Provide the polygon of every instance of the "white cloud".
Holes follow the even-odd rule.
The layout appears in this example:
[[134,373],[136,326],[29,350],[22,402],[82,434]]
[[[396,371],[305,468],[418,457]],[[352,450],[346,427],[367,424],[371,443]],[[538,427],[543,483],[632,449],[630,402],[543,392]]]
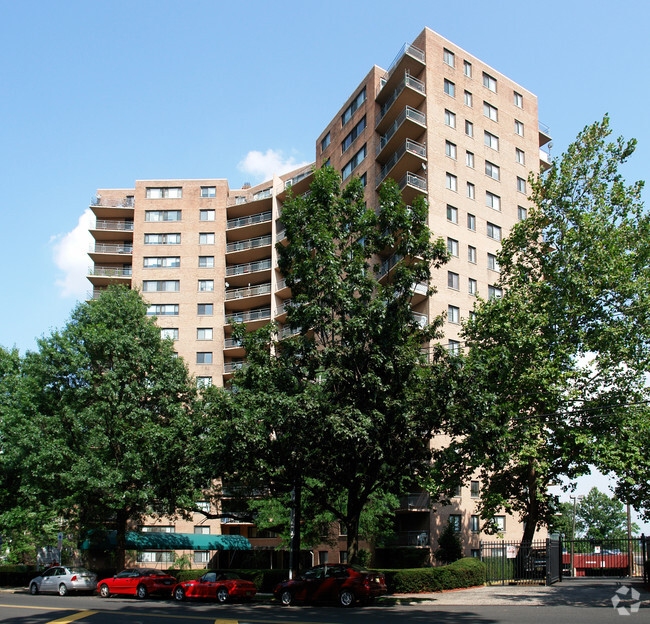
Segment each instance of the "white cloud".
[[298,162],[291,156],[285,157],[281,150],[267,149],[265,153],[255,150],[249,151],[245,157],[238,165],[239,170],[254,177],[259,179],[259,182],[271,179],[273,175],[280,175],[309,164],[309,161]]
[[88,230],[94,221],[93,212],[88,208],[79,218],[77,226],[68,233],[56,235],[51,240],[54,263],[62,274],[55,282],[60,289],[60,297],[73,297],[84,300],[91,285],[86,278],[90,260],[88,255],[93,239]]

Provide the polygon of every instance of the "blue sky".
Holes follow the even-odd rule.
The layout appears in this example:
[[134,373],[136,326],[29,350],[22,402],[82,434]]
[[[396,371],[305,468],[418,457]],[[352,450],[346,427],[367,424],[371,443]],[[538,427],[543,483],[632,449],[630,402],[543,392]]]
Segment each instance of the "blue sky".
[[612,3],[578,0],[531,3],[507,0],[451,2],[349,1],[309,2],[142,1],[0,1],[0,76],[4,91],[0,103],[0,179],[5,190],[1,201],[4,240],[1,246],[3,304],[0,309],[0,346],[34,350],[37,338],[63,326],[76,302],[86,298],[87,207],[97,188],[131,187],[136,179],[227,177],[232,187],[263,180],[267,170],[314,160],[316,137],[374,63],[386,68],[404,42],[411,42],[426,25],[477,56],[539,96],[539,121],[549,126],[557,156],[584,126],[610,113],[614,133],[639,139],[638,151],[624,171],[628,180],[645,179],[650,158],[650,129],[645,105],[650,95],[643,68],[650,58],[650,4],[639,0]]

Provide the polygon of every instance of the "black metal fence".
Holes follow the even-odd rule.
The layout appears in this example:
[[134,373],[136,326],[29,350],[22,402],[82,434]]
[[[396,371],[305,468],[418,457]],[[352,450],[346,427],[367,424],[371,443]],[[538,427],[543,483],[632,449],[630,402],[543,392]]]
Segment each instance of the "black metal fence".
[[481,542],[480,557],[486,566],[486,583],[550,584],[561,580],[562,572],[561,560],[562,546],[561,540],[548,538],[544,540],[534,540],[529,542],[507,541]]

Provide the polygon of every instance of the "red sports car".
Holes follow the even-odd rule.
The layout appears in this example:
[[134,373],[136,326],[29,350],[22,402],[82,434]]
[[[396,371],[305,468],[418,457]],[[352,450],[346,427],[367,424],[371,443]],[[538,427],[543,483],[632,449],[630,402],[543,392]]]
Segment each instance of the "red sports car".
[[97,583],[97,588],[101,597],[106,598],[113,594],[119,594],[134,595],[141,599],[146,597],[150,594],[158,594],[169,595],[177,580],[173,577],[160,570],[148,569],[125,569],[114,577],[101,580]]
[[352,606],[356,601],[368,602],[376,597],[387,593],[385,578],[382,573],[369,571],[357,565],[340,564],[314,566],[295,579],[282,582],[274,589],[274,595],[283,605],[287,606],[297,602],[335,602],[344,607]]
[[242,579],[235,573],[210,571],[195,580],[185,581],[177,584],[174,588],[172,594],[176,600],[181,601],[187,598],[202,598],[215,600],[222,603],[235,599],[251,599],[256,593],[256,586],[250,581]]

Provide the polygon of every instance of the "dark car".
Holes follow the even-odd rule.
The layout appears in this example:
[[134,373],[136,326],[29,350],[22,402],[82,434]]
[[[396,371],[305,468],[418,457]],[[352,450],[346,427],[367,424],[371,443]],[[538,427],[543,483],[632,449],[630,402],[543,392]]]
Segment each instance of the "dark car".
[[111,578],[104,579],[98,582],[97,588],[101,597],[106,598],[113,594],[134,595],[141,599],[146,597],[150,594],[155,594],[170,595],[173,588],[178,582],[175,578],[159,570],[151,569],[126,569]]
[[329,565],[325,564],[314,567],[306,571],[296,579],[282,582],[274,589],[274,595],[282,605],[288,606],[296,602],[335,602],[344,607],[352,606],[356,601],[368,602],[376,597],[387,593],[385,578],[382,573],[370,571],[357,565],[339,564]]
[[210,571],[204,574],[199,579],[186,581],[177,584],[174,588],[172,594],[175,600],[181,601],[187,598],[199,598],[215,600],[221,603],[236,599],[247,600],[256,595],[256,585],[250,581],[242,579],[235,573],[227,572]]

